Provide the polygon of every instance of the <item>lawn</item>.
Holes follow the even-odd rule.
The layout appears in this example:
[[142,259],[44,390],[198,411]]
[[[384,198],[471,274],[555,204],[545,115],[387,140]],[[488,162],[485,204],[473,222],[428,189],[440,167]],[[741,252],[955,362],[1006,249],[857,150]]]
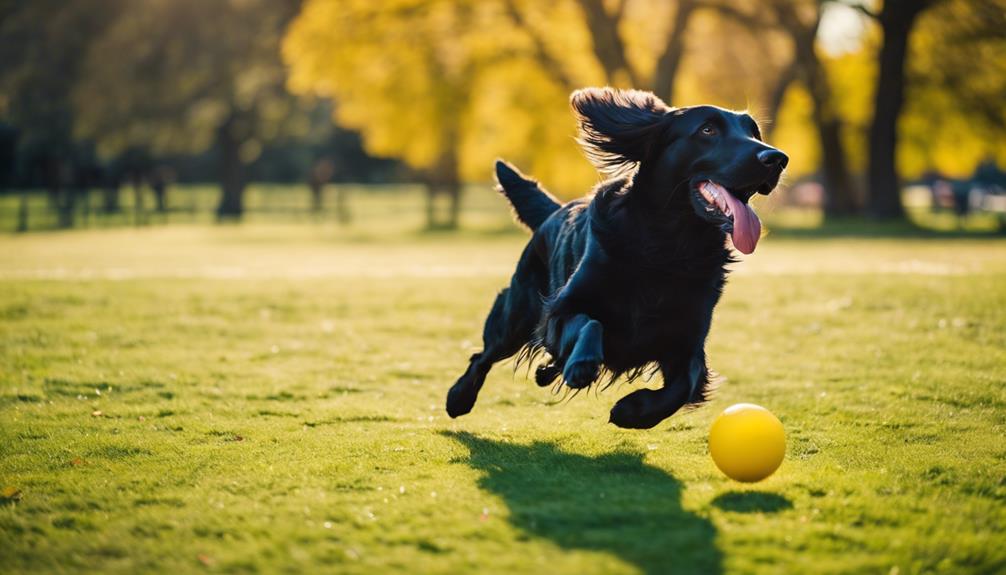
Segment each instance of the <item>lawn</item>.
[[[364,220],[346,228],[324,223],[187,224],[1,236],[0,257],[0,573],[264,572],[413,573],[991,573],[1006,570],[1006,243],[995,239],[867,238],[772,234],[734,272],[716,316],[708,348],[711,365],[725,377],[713,402],[647,431],[624,431],[607,424],[608,409],[630,386],[563,399],[502,364],[491,374],[475,411],[456,421],[444,415],[443,396],[480,344],[481,322],[525,241],[500,208],[463,233],[419,233],[411,216],[381,229]],[[736,401],[763,404],[779,416],[788,431],[787,459],[772,478],[748,487],[719,474],[707,453],[706,434],[715,414]]]

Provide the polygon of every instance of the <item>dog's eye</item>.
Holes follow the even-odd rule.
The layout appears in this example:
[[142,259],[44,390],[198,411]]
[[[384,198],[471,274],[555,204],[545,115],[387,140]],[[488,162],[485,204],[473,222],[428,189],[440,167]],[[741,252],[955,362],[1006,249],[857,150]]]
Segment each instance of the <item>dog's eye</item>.
[[704,135],[708,136],[712,136],[716,134],[716,129],[713,125],[709,124],[705,124],[700,128],[700,132]]

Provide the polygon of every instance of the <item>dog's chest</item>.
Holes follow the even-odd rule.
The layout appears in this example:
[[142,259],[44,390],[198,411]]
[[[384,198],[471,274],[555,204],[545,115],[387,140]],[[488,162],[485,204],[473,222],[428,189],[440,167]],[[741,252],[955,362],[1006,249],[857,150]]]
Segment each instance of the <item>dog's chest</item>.
[[690,347],[704,339],[719,295],[719,289],[716,277],[641,278],[626,275],[612,295],[602,323],[605,327],[611,360],[621,359],[628,364],[659,360],[668,352],[681,346]]

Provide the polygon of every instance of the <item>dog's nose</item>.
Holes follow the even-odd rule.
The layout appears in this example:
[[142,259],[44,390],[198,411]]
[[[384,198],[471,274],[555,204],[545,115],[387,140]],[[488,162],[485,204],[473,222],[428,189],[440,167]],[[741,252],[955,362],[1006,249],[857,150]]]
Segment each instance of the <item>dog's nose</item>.
[[788,156],[784,153],[776,149],[772,148],[761,151],[757,155],[757,157],[760,162],[767,167],[772,168],[776,168],[780,170],[785,169],[788,163]]

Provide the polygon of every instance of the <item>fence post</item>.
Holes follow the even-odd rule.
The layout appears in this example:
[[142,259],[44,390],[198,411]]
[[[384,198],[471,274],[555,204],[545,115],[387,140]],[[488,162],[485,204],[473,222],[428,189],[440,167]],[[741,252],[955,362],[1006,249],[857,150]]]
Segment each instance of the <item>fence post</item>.
[[27,189],[22,188],[20,191],[17,224],[16,232],[20,233],[27,232],[29,228],[28,194]]

